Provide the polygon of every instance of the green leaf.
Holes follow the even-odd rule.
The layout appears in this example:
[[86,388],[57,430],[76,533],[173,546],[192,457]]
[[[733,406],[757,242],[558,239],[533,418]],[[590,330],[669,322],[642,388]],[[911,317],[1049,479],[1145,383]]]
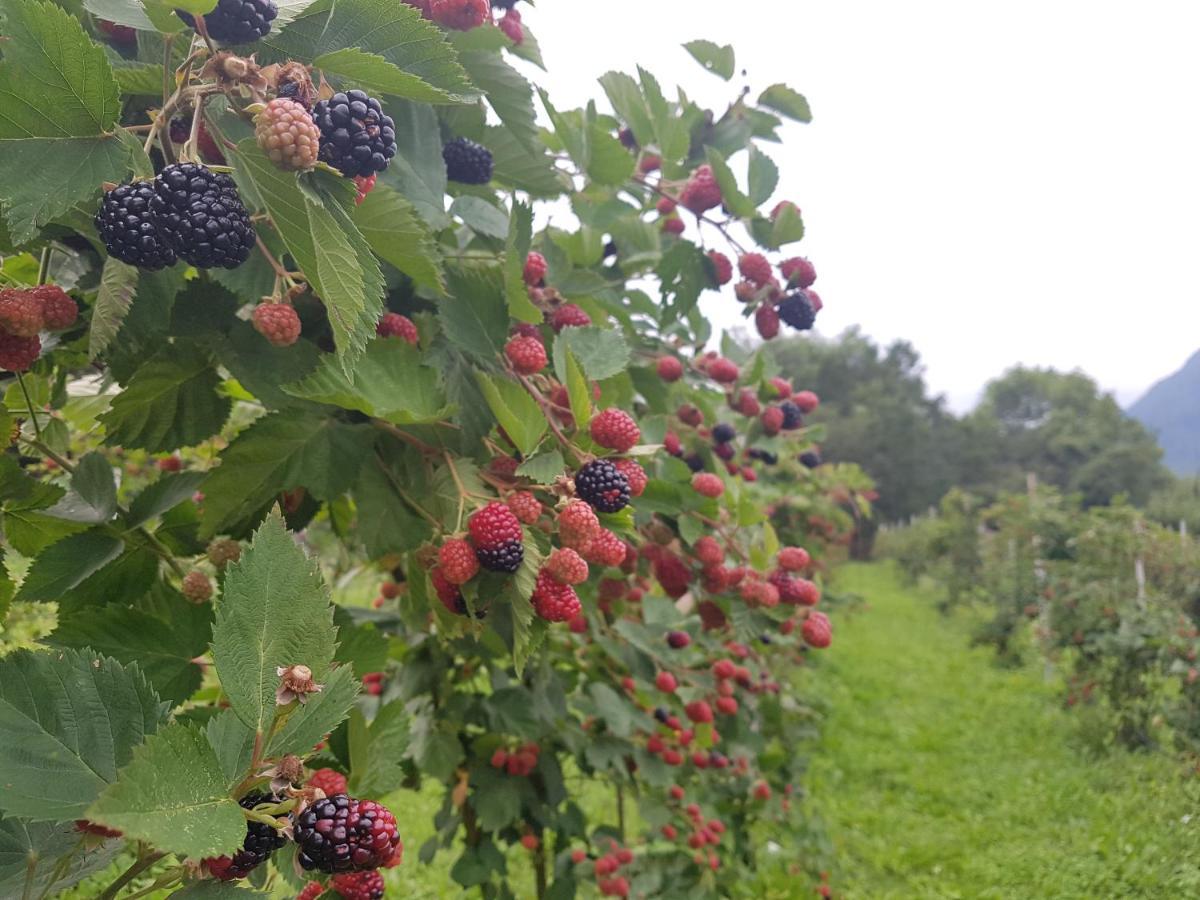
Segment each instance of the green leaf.
[[462,101],[461,95],[451,94],[426,82],[421,78],[400,68],[381,55],[368,52],[353,46],[349,46],[322,54],[313,60],[313,65],[320,69],[336,83],[345,83],[349,86],[357,87],[373,94],[382,94],[417,101],[433,103],[453,103]]
[[158,453],[196,445],[218,433],[228,417],[232,406],[231,400],[217,392],[221,379],[208,352],[194,343],[178,342],[161,351],[138,369],[123,391],[116,395],[108,412],[98,418],[106,429],[106,443]]
[[625,73],[611,71],[602,76],[599,80],[616,113],[632,130],[639,144],[644,145],[652,143],[656,133],[646,100],[637,81]]
[[265,155],[252,137],[239,142],[233,161],[239,186],[259,199],[268,212],[287,249],[326,308],[340,357],[346,365],[359,354],[374,335],[374,327],[382,307],[382,275],[366,241],[332,199],[327,202],[316,188],[321,184],[319,176],[334,177],[325,172],[309,176],[313,190],[301,190],[299,176],[278,168]]
[[533,481],[538,484],[548,485],[553,483],[557,477],[563,474],[565,463],[561,452],[556,448],[529,458],[518,467],[517,474]]
[[360,679],[368,673],[381,672],[387,664],[388,656],[388,639],[373,623],[354,624],[354,618],[342,607],[335,607],[335,624],[338,629],[339,644],[335,656],[335,663],[352,668],[355,675]]
[[778,168],[771,159],[760,151],[755,144],[751,144],[749,150],[748,195],[751,203],[757,206],[761,205],[769,199],[775,191],[779,177]]
[[757,103],[796,121],[807,123],[811,122],[812,116],[809,105],[805,97],[784,84],[780,83],[768,87],[759,97]]
[[599,682],[593,682],[587,690],[595,704],[597,714],[604,719],[609,731],[620,737],[629,737],[632,732],[632,717],[630,707],[628,702],[607,685]]
[[639,66],[638,70],[642,89],[654,128],[654,132],[660,149],[664,158],[670,160],[681,159],[687,152],[690,141],[689,130],[683,120],[676,116],[663,95],[659,84],[652,74]]
[[92,42],[77,19],[55,4],[36,0],[5,0],[3,33],[5,51],[0,70],[0,101],[5,111],[0,120],[0,138],[61,138],[95,137],[108,132],[117,121],[121,109],[119,90],[103,48]]
[[140,3],[123,0],[84,0],[82,7],[98,18],[144,31],[155,31],[156,29]]
[[376,340],[371,342],[366,353],[355,362],[349,378],[335,361],[326,356],[314,373],[301,381],[283,388],[291,396],[354,410],[398,424],[429,423],[444,420],[449,412],[436,370],[423,364],[423,356],[417,348],[402,340]]
[[114,65],[114,73],[120,88],[122,95],[161,97],[162,81],[162,65],[154,63],[138,64],[139,63],[118,64],[111,60]]
[[479,785],[472,796],[473,805],[478,817],[478,824],[486,832],[496,832],[517,820],[521,811],[521,795],[515,779],[500,777],[487,777],[481,772],[479,777],[486,777],[486,783]]
[[[368,68],[357,56],[375,53],[403,72],[440,92],[439,99],[451,99],[474,93],[453,48],[439,28],[423,18],[418,10],[406,4],[382,0],[318,0],[309,5],[278,33],[264,38],[262,45],[274,52],[274,59],[314,59],[351,48],[362,52],[353,56],[334,55],[335,65],[348,66],[358,72],[377,73],[379,67]],[[402,132],[397,121],[397,135]]]
[[508,313],[498,268],[488,268],[452,266],[447,269],[449,297],[438,302],[438,315],[442,328],[450,342],[477,361],[493,359],[502,352],[508,333]]
[[554,363],[556,373],[560,381],[566,384],[572,415],[577,423],[589,422],[592,416],[592,392],[580,364],[570,349],[566,340],[559,339],[554,342]]
[[216,756],[227,783],[231,788],[246,776],[253,757],[256,732],[243,723],[233,710],[226,708],[210,719],[206,727],[206,736]]
[[190,883],[185,887],[170,894],[168,900],[250,900],[265,897],[261,892],[242,887],[236,884],[208,879]]
[[546,636],[547,628],[545,621],[536,617],[531,600],[536,583],[537,574],[541,566],[543,558],[535,543],[526,536],[524,557],[521,566],[505,590],[505,594],[512,618],[513,634],[513,662],[518,678],[522,677],[528,661]]
[[725,159],[715,148],[709,147],[707,151],[707,161],[712,168],[720,189],[723,205],[734,215],[740,218],[749,218],[755,215],[756,206],[740,189],[733,173]]
[[482,372],[477,372],[476,377],[481,390],[497,420],[522,454],[531,454],[536,448],[547,429],[547,422],[537,403],[522,385],[504,378],[489,376]]
[[138,283],[138,270],[132,266],[109,256],[105,261],[101,276],[100,287],[93,309],[89,337],[89,358],[94,360],[102,354],[119,332],[136,294]]
[[598,122],[592,122],[588,128],[589,159],[586,168],[587,174],[591,181],[597,184],[609,186],[620,186],[625,184],[633,174],[635,163],[635,157],[620,141]]
[[[57,896],[91,874],[107,867],[124,846],[122,841],[110,840],[91,848],[80,847],[80,835],[73,822],[35,823],[13,817],[0,818],[0,897],[43,896]],[[59,869],[60,860],[66,871]]]
[[503,60],[499,54],[481,51],[472,51],[461,54],[461,62],[474,84],[484,91],[493,110],[518,141],[532,151],[537,150],[538,132],[532,96],[533,90],[529,82],[515,69]]
[[384,706],[371,722],[365,764],[353,770],[354,788],[359,794],[367,796],[382,796],[403,786],[406,776],[402,761],[408,748],[410,738],[409,721],[404,702],[397,700]]
[[122,770],[116,782],[110,785],[87,811],[86,818],[123,832],[127,838],[146,841],[162,851],[199,858],[219,855],[240,846],[246,834],[245,819],[238,804],[228,796],[227,783],[215,753],[201,730],[181,724],[173,724],[151,737],[135,751],[133,760]]
[[450,208],[450,215],[456,217],[478,234],[497,239],[503,239],[508,235],[509,219],[503,210],[480,197],[468,194],[456,198]]
[[694,40],[683,45],[689,53],[703,68],[727,81],[733,77],[736,67],[734,49],[728,45],[719,45],[706,40]]
[[317,683],[326,680],[335,650],[336,631],[328,592],[316,563],[298,546],[278,514],[269,515],[238,562],[227,568],[213,631],[212,651],[215,667],[232,708],[247,725],[265,734],[276,714],[276,690],[281,682],[276,668],[302,664],[310,668]]
[[84,456],[78,463],[71,479],[71,490],[52,507],[46,510],[47,515],[90,524],[99,524],[109,521],[115,513],[117,506],[116,487],[111,466],[105,457],[95,451]]
[[504,271],[506,296],[509,315],[518,321],[537,324],[543,320],[543,315],[530,299],[523,275],[525,260],[530,250],[532,230],[532,207],[514,200],[507,231]]
[[199,488],[205,477],[204,472],[181,472],[161,475],[156,481],[145,488],[134,498],[124,519],[127,526],[132,528],[162,515],[181,503],[191,499]]
[[412,204],[416,211],[432,230],[440,230],[451,222],[446,214],[444,197],[447,185],[447,177],[437,116],[431,106],[403,101],[396,101],[388,105],[388,111],[396,125],[397,153],[379,180],[392,187]]
[[441,294],[445,293],[445,280],[438,248],[427,228],[408,199],[387,184],[379,183],[367,196],[354,215],[355,223],[376,254],[414,280],[417,284]]
[[136,666],[125,667],[115,661],[85,650],[67,650],[50,653],[19,652],[0,660],[0,730],[6,737],[0,744],[0,810],[37,821],[77,819],[131,758],[134,748],[157,730],[163,712],[159,700]]
[[370,449],[375,432],[368,426],[347,425],[315,413],[303,413],[273,414],[259,420],[237,436],[222,455],[222,465],[211,473],[202,486],[205,497],[202,536],[209,537],[228,525],[258,511],[282,491],[303,485],[317,500],[330,500],[347,490],[357,477],[358,470]]
[[181,621],[168,622],[137,609],[109,607],[103,608],[90,607],[79,610],[60,620],[58,627],[47,641],[57,646],[92,649],[128,665],[137,664],[162,699],[177,705],[190,698],[201,684],[203,669],[192,660],[206,652],[210,634],[209,628],[187,630]]
[[515,138],[510,130],[503,126],[488,126],[482,141],[492,151],[494,162],[493,183],[510,188],[523,191],[535,198],[548,198],[560,196],[567,190],[563,177],[555,167],[554,159],[545,147],[540,145],[531,150]]
[[357,532],[370,558],[377,559],[391,553],[411,552],[428,540],[432,533],[429,523],[410,509],[407,503],[396,490],[396,485],[383,468],[385,464],[381,459],[371,459],[362,468],[353,494],[359,511]]
[[629,363],[630,351],[622,333],[617,330],[595,326],[584,326],[563,329],[556,341],[562,341],[578,361],[589,379],[599,381],[613,376],[625,370]]
[[291,753],[302,755],[306,754],[345,719],[358,696],[360,685],[352,666],[340,666],[330,675],[321,692],[313,695],[291,715],[269,744],[269,753],[272,757]]
[[124,545],[120,539],[100,530],[89,530],[60,540],[46,548],[33,562],[14,599],[18,601],[42,601],[57,600],[93,573],[121,555]]

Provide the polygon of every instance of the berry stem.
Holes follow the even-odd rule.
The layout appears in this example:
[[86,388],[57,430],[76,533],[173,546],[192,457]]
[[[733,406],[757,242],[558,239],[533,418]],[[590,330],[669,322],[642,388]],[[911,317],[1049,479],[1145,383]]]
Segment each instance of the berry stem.
[[167,854],[157,851],[144,854],[140,852],[138,858],[99,895],[97,900],[113,900],[122,888],[143,872],[151,867]]
[[175,33],[171,33],[163,36],[163,63],[162,86],[162,99],[164,107],[168,101],[171,94],[170,65],[171,54]]
[[[273,270],[277,279],[282,281],[290,290],[298,286],[291,274],[275,257],[267,247],[260,236],[256,234],[256,245]],[[193,123],[193,138],[196,133],[196,119]],[[189,145],[193,139],[189,138]]]
[[49,273],[51,258],[53,251],[53,244],[47,244],[42,250],[40,258],[39,267],[37,278],[37,284],[42,285],[46,283]]
[[[25,400],[28,411],[35,430],[36,439],[40,442],[41,436],[41,430],[39,421],[36,413],[22,373],[18,371],[16,374],[18,382]],[[60,462],[56,458],[55,462]]]
[[562,432],[556,422],[552,405],[531,382],[527,377],[515,372],[510,365],[509,370],[532,396],[541,408],[551,431],[560,444],[574,456],[578,456],[578,451],[566,436]]
[[140,898],[148,896],[158,891],[168,887],[182,880],[184,873],[183,867],[177,867],[170,870],[159,878],[149,886],[130,895],[123,900],[137,900]]
[[400,485],[387,465],[385,460],[381,454],[377,454],[377,461],[386,478],[400,497],[416,512],[433,525],[435,529],[441,530],[443,526],[441,522],[424,508]]

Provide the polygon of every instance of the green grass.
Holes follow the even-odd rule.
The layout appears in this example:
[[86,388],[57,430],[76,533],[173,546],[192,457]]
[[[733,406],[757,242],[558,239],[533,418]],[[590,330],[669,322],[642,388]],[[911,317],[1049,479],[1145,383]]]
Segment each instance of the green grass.
[[844,898],[1087,898],[1200,896],[1200,826],[1194,788],[1184,780],[1178,763],[1164,754],[1112,753],[1096,759],[1082,750],[1077,723],[1061,706],[1055,685],[1045,682],[1041,669],[1000,669],[986,649],[969,647],[970,612],[946,619],[935,610],[933,597],[903,586],[889,566],[849,566],[839,575],[839,586],[864,597],[866,610],[837,620],[834,643],[813,680],[827,691],[831,709],[812,767],[808,793],[830,832],[836,861],[834,888]]

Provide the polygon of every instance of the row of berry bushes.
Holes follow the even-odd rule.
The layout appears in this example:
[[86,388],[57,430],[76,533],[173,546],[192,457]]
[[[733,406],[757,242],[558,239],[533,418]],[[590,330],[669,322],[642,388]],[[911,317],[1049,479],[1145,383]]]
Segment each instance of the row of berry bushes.
[[976,639],[995,648],[1000,659],[1013,664],[1035,655],[1061,668],[1066,705],[1087,710],[1089,729],[1097,742],[1144,748],[1168,738],[1191,759],[1200,746],[1200,546],[1188,533],[1149,522],[1139,510],[1124,504],[1081,509],[1077,500],[1045,487],[1027,493],[1006,495],[990,506],[961,491],[952,491],[942,502],[940,514],[888,533],[882,547],[912,579],[928,575],[944,586],[944,607],[976,602],[988,611]]
[[[485,896],[729,896],[751,890],[765,832],[791,840],[803,826],[800,746],[814,724],[795,671],[833,639],[821,602],[827,564],[869,505],[870,482],[852,466],[825,466],[805,417],[821,402],[752,349],[705,350],[715,336],[697,304],[707,291],[740,308],[762,337],[811,328],[821,306],[810,261],[781,252],[805,233],[798,206],[774,199],[780,173],[765,149],[810,115],[804,97],[780,83],[753,94],[737,86],[721,112],[666,94],[648,71],[600,78],[609,107],[560,110],[522,74],[542,67],[536,39],[514,4],[479,0],[185,0],[181,2],[0,0],[5,43],[0,101],[0,365],[5,371],[0,499],[5,541],[0,617],[27,645],[0,658],[0,896],[48,896],[75,886],[92,897],[383,897],[389,868],[452,856],[451,878]],[[405,855],[403,796],[433,782],[443,798],[428,840]],[[686,45],[711,78],[734,79],[733,49],[700,40]],[[615,819],[580,802],[580,782],[615,792]],[[544,203],[560,211],[537,230]]]

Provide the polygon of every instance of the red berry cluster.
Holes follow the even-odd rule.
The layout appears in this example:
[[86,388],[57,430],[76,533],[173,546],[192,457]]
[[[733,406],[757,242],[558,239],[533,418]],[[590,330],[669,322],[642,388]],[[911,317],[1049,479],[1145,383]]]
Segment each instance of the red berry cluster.
[[[618,874],[622,868],[632,864],[635,859],[633,851],[615,840],[609,839],[609,851],[597,857],[592,866],[592,873],[596,880],[597,889],[602,896],[621,897],[629,897],[630,885],[626,877]],[[576,848],[571,852],[570,859],[575,866],[584,866],[589,860],[588,852],[580,848]]]
[[57,285],[42,285],[28,289],[6,288],[0,291],[0,369],[15,372],[26,372],[41,353],[40,331],[60,331],[68,329],[75,324],[78,314],[77,304]]
[[345,775],[333,769],[327,768],[322,768],[314,771],[306,782],[308,786],[319,788],[327,796],[345,793],[347,788],[347,780]]
[[363,687],[365,692],[370,695],[375,696],[381,695],[383,691],[384,673],[380,672],[366,673],[362,678]]
[[510,750],[503,747],[498,748],[494,751],[490,761],[491,767],[505,771],[509,776],[524,777],[530,775],[537,766],[540,750],[538,744],[530,741]]

